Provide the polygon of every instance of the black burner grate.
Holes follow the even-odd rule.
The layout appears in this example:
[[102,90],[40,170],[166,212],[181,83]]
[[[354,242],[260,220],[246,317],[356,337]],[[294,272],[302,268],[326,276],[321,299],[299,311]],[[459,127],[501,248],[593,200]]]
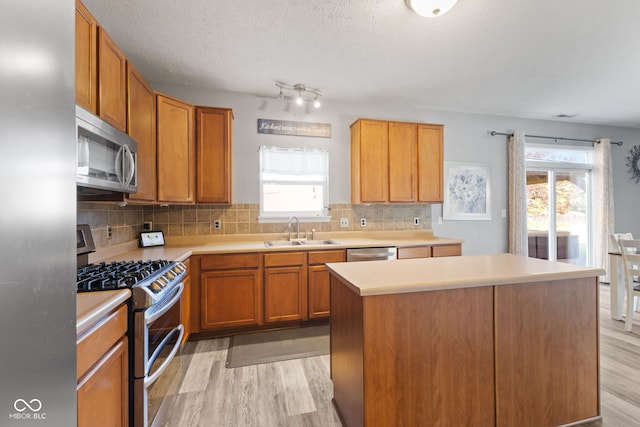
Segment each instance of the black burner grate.
[[166,260],[151,260],[147,261],[123,261],[107,263],[91,264],[77,268],[77,280],[78,292],[85,292],[129,288],[143,281],[155,273],[166,268],[171,263]]

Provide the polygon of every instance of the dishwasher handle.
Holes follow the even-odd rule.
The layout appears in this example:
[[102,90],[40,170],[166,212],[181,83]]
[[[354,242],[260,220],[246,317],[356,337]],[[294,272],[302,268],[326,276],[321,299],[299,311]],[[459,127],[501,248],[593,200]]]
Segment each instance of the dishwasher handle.
[[382,248],[367,248],[347,249],[347,262],[367,261],[384,260],[391,260],[396,259],[396,247],[384,247]]

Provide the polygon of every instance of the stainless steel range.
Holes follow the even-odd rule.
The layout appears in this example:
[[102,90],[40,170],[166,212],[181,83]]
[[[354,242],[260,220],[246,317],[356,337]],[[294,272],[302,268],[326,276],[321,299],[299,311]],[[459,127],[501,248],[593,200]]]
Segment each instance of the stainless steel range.
[[[77,272],[78,292],[91,292],[130,288],[132,293],[129,321],[130,351],[130,391],[131,425],[135,427],[161,426],[165,417],[165,412],[177,390],[183,375],[180,353],[184,330],[181,320],[181,299],[184,287],[183,280],[186,274],[186,268],[182,263],[165,260],[150,260],[146,261],[122,261],[94,264],[79,265]],[[78,257],[91,251],[93,243],[84,238],[84,244],[78,244]],[[90,233],[87,227],[78,227],[85,235]]]

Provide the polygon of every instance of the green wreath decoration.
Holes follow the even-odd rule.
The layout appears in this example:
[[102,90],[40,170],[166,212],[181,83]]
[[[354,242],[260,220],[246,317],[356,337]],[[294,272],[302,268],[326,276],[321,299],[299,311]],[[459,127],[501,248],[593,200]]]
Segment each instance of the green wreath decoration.
[[629,154],[626,158],[628,162],[625,164],[629,167],[629,171],[631,174],[633,179],[635,179],[636,185],[640,180],[640,146],[636,145],[630,149]]

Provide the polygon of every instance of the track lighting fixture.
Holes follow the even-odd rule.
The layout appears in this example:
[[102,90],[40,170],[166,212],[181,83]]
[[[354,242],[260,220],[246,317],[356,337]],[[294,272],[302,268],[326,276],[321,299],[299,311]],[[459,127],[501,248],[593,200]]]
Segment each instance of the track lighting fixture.
[[300,106],[306,103],[312,103],[315,108],[320,108],[321,104],[319,99],[322,95],[318,89],[308,87],[303,84],[297,84],[291,85],[281,82],[276,82],[275,84],[279,89],[278,99],[290,101],[295,101],[296,104]]

